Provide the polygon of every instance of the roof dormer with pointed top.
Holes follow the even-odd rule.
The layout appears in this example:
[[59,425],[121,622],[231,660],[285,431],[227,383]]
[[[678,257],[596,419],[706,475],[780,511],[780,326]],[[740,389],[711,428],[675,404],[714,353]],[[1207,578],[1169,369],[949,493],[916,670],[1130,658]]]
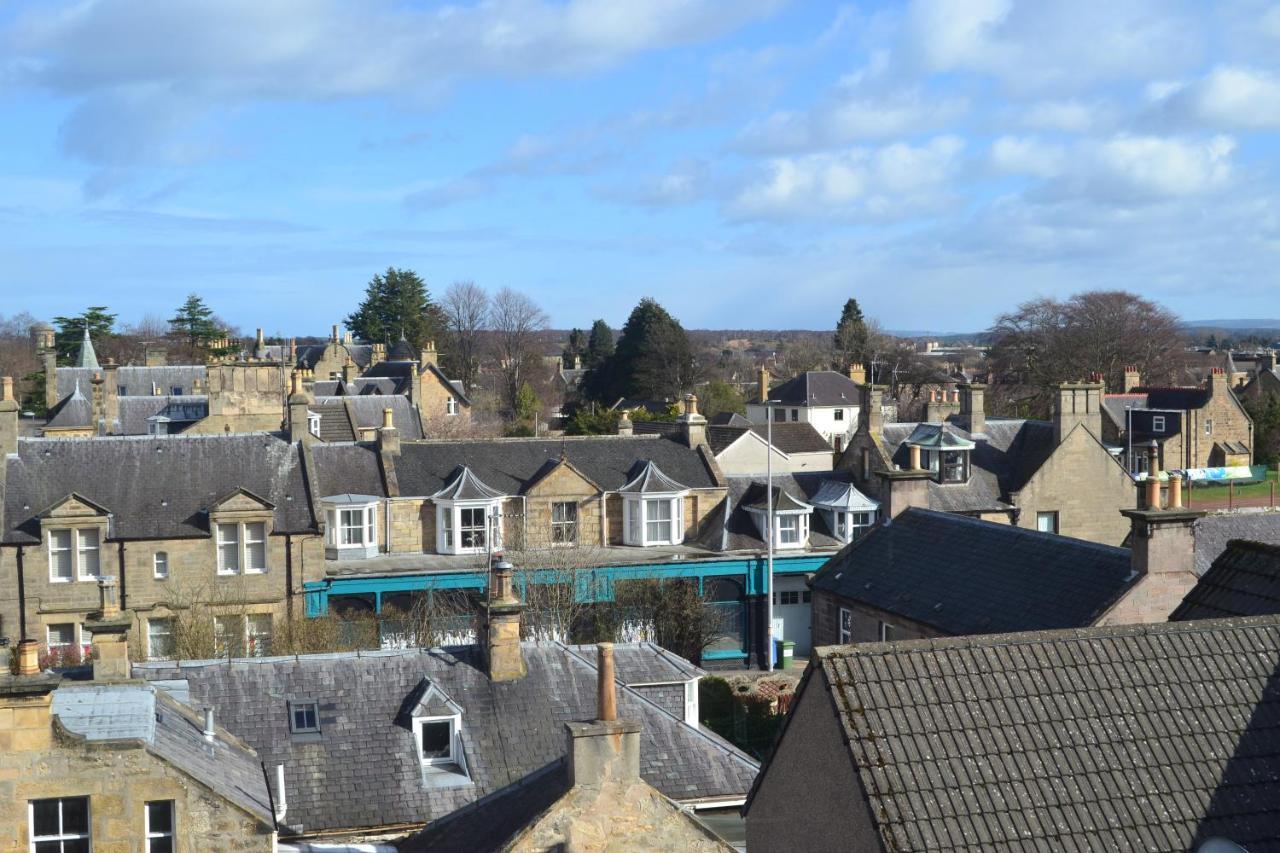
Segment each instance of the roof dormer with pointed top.
[[447,554],[469,554],[501,549],[502,535],[501,503],[505,495],[484,483],[467,465],[457,467],[442,489],[430,496],[436,507],[436,526],[437,552]]
[[78,356],[75,367],[99,370],[100,366],[90,336],[87,324],[84,328],[82,340]]

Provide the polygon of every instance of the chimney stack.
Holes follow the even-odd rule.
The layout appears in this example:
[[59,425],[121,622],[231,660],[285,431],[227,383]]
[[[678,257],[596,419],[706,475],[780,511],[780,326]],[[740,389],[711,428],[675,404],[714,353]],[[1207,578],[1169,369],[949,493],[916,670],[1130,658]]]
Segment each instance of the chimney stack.
[[985,435],[985,386],[978,383],[971,383],[962,387],[961,396],[960,425],[972,435]]
[[630,417],[628,412],[624,410],[621,415],[617,424],[617,435],[622,436],[632,436],[634,433],[634,425]]
[[1055,445],[1060,443],[1079,424],[1083,424],[1095,438],[1100,440],[1102,435],[1101,401],[1104,388],[1101,382],[1060,383],[1056,388],[1057,400],[1054,412]]
[[14,384],[11,376],[0,377],[0,464],[3,463],[3,456],[17,453],[18,447],[19,425],[19,407],[14,390]]
[[331,334],[330,343],[336,344],[340,342],[340,329],[339,325],[335,324],[331,328]]
[[1209,387],[1211,397],[1217,397],[1222,398],[1230,393],[1229,386],[1230,384],[1229,379],[1224,368],[1218,367],[1211,368]]
[[848,368],[848,377],[856,385],[861,386],[865,384],[867,380],[866,370],[863,364],[854,362],[850,364]]
[[1161,501],[1159,450],[1159,446],[1156,440],[1152,439],[1148,444],[1147,461],[1147,477],[1144,482],[1145,488],[1145,499],[1142,505],[1151,510],[1159,510]]
[[107,358],[103,365],[103,408],[106,433],[114,435],[118,434],[120,430],[118,366],[112,358]]
[[309,422],[310,412],[309,406],[313,403],[313,397],[307,389],[303,373],[301,369],[294,369],[291,373],[291,392],[288,398],[288,427],[290,442],[301,442],[314,441],[316,437],[310,432]]
[[95,372],[90,382],[91,386],[91,400],[92,422],[98,435],[106,435],[107,428],[104,393],[104,386],[105,382],[100,371]]
[[486,604],[485,621],[482,632],[490,680],[496,682],[513,681],[523,677],[527,671],[520,642],[522,604],[515,594],[513,584],[513,566],[508,562],[502,559],[493,568]]
[[1194,523],[1205,513],[1174,506],[1172,493],[1170,506],[1162,510],[1158,506],[1120,512],[1131,520],[1132,530],[1130,538],[1132,568],[1139,580],[1098,624],[1110,625],[1164,622],[1198,580],[1194,567]]
[[16,676],[0,675],[0,755],[9,756],[19,753],[42,753],[49,749],[53,741],[52,694],[61,680],[61,675],[40,672],[38,660],[38,642],[33,639],[24,639],[17,645],[18,671]]
[[597,721],[607,722],[617,720],[617,714],[614,657],[614,645],[606,642],[597,644],[598,669],[597,714]]
[[638,780],[640,775],[640,724],[634,721],[617,719],[616,686],[612,643],[599,643],[597,647],[598,702],[596,720],[566,723],[567,749],[573,786],[596,788],[610,781]]
[[435,341],[428,341],[424,343],[421,353],[420,362],[424,368],[428,365],[438,365],[438,356]]
[[707,444],[706,430],[707,426],[706,418],[698,412],[696,395],[690,394],[684,398],[684,413],[677,418],[685,445],[692,448]]
[[399,456],[401,451],[400,439],[393,418],[393,410],[390,406],[383,409],[383,423],[378,432],[378,449],[382,455]]
[[357,376],[357,367],[348,354],[342,369],[341,376],[344,384],[348,384],[354,381]]
[[92,632],[91,650],[93,677],[95,681],[118,681],[130,679],[131,667],[128,649],[127,634],[132,621],[130,615],[122,611],[118,596],[117,579],[113,577],[101,577],[98,582],[100,604],[95,619],[86,622],[84,626]]
[[769,398],[769,388],[770,374],[766,367],[762,365],[758,370],[757,381],[757,403],[762,404],[766,403]]
[[866,424],[868,433],[874,437],[882,435],[884,423],[883,418],[883,397],[884,387],[868,383],[864,388],[864,399],[865,403],[862,422]]

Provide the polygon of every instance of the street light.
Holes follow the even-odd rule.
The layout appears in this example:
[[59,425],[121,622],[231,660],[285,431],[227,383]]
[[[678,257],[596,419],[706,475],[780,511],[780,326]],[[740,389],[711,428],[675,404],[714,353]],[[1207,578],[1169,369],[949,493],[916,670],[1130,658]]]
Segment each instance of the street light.
[[774,638],[773,621],[774,539],[775,527],[772,494],[772,427],[774,410],[769,407],[780,402],[780,400],[765,400],[767,457],[766,462],[766,535],[767,553],[766,596],[767,602],[766,621],[767,625],[766,632],[768,651],[769,670],[776,668],[776,646]]

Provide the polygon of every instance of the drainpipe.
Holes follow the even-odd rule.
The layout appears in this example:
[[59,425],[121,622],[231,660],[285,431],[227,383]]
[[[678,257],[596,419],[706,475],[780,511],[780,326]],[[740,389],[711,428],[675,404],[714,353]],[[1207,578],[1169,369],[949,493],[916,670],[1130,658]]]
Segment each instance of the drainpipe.
[[285,784],[284,765],[279,763],[276,767],[276,787],[278,794],[278,798],[274,805],[274,817],[277,824],[282,823],[285,819],[287,811],[287,798]]
[[125,610],[128,608],[127,601],[126,565],[125,548],[125,544],[123,540],[118,540],[118,564],[119,586],[119,602],[121,610]]
[[26,603],[25,586],[24,555],[24,547],[19,545],[16,551],[16,564],[18,579],[19,619],[20,640],[27,639]]
[[286,532],[285,537],[285,555],[286,561],[285,565],[286,605],[286,611],[288,620],[292,623],[294,613],[293,590],[293,564],[292,535]]
[[391,523],[390,521],[391,497],[386,497],[383,502],[384,514],[384,541],[387,554],[391,554]]

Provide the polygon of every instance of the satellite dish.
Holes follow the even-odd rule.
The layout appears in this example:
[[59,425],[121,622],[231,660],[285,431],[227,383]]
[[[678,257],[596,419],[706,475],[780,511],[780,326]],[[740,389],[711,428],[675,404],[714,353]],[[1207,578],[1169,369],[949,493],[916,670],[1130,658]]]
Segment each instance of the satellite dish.
[[1202,842],[1196,849],[1196,853],[1249,853],[1245,848],[1225,838],[1219,837],[1211,837]]

